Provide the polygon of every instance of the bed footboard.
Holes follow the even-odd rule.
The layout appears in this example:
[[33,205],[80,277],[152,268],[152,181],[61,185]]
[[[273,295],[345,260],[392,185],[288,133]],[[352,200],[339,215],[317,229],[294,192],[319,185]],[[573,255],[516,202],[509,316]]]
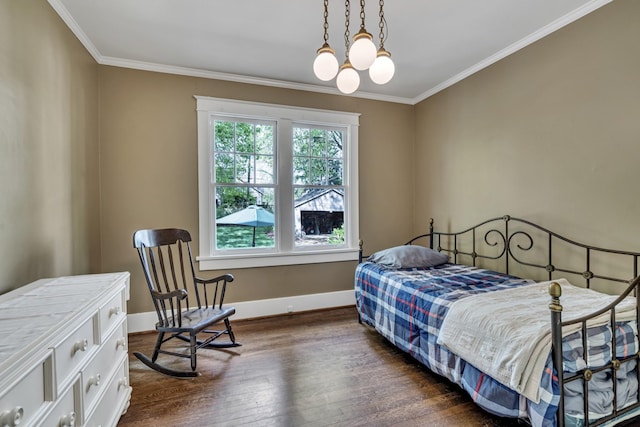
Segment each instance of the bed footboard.
[[[640,387],[635,392],[635,404],[619,407],[617,384],[617,372],[627,364],[634,364],[635,374],[640,384],[640,368],[637,363],[639,358],[638,352],[626,356],[617,354],[616,306],[629,295],[637,296],[640,285],[640,275],[631,282],[627,288],[617,299],[607,306],[589,315],[570,321],[562,322],[562,312],[563,308],[560,301],[562,290],[559,284],[554,282],[549,286],[551,319],[552,347],[552,356],[561,392],[558,410],[557,423],[558,427],[565,427],[565,385],[573,381],[582,380],[584,425],[599,425],[625,415],[640,408]],[[608,314],[613,332],[611,336],[611,361],[607,364],[596,369],[586,368],[574,374],[565,376],[563,369],[563,359],[562,348],[563,328],[572,325],[580,325],[582,338],[582,348],[587,349],[587,325],[590,320],[603,314]],[[613,409],[611,415],[599,418],[593,422],[589,418],[590,411],[589,394],[589,383],[598,372],[608,372],[612,379],[612,399]],[[636,315],[635,324],[639,325],[640,307],[636,298],[635,306]],[[587,357],[587,351],[583,351],[584,364],[588,366]]]

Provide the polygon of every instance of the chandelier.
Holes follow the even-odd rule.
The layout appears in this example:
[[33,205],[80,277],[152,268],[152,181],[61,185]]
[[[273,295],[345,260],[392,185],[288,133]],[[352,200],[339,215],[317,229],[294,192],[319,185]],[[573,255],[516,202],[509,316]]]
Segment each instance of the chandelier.
[[328,44],[328,0],[324,0],[324,43],[317,51],[317,56],[313,64],[314,73],[319,80],[326,81],[331,81],[335,76],[337,88],[343,93],[350,94],[356,91],[360,84],[360,76],[358,72],[368,70],[369,76],[374,83],[382,85],[390,81],[394,74],[395,67],[390,54],[384,47],[387,34],[383,8],[385,0],[379,0],[379,46],[377,50],[373,40],[373,36],[365,29],[365,0],[360,0],[360,29],[354,36],[351,45],[349,28],[350,20],[350,0],[345,0],[345,62],[340,66],[335,55],[336,51]]

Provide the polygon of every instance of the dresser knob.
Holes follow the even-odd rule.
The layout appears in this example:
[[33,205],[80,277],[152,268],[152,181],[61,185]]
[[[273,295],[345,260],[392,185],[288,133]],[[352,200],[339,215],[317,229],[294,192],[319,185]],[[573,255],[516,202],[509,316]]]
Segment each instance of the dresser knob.
[[118,306],[114,307],[112,307],[109,311],[109,317],[111,317],[113,315],[117,316],[118,315],[121,313],[121,308]]
[[88,348],[88,340],[86,339],[78,341],[74,344],[73,351],[74,354],[79,351],[86,351]]
[[128,381],[126,377],[121,379],[118,382],[118,388],[117,386],[118,391],[122,388],[126,388],[128,385]]
[[100,384],[101,377],[100,374],[96,374],[96,375],[89,378],[88,383],[88,384],[89,389],[92,385],[99,386]]
[[126,337],[121,337],[123,338],[118,339],[116,343],[116,349],[119,349],[117,348],[122,347],[125,351],[127,347],[127,341]]
[[75,412],[70,412],[70,413],[61,417],[58,424],[58,427],[75,427],[75,420],[76,416]]
[[24,411],[22,407],[17,406],[14,409],[0,413],[0,426],[5,427],[14,427],[19,426],[21,422],[24,414]]

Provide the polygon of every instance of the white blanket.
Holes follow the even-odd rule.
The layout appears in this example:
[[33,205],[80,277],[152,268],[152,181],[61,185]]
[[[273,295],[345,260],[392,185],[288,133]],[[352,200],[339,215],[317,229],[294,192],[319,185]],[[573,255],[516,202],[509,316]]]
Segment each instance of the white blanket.
[[[438,343],[445,346],[454,353],[503,384],[537,403],[540,399],[540,384],[545,364],[551,348],[551,326],[549,305],[551,298],[548,292],[550,281],[505,290],[475,295],[458,300],[451,305],[439,333]],[[563,306],[562,321],[571,320],[594,312],[612,302],[618,297],[574,286],[564,279],[553,280],[562,286],[561,302]],[[635,298],[627,297],[616,309],[616,322],[635,319]],[[609,311],[592,321],[587,322],[589,326],[606,324],[610,318]],[[578,325],[571,328],[563,328],[563,336],[581,329]]]

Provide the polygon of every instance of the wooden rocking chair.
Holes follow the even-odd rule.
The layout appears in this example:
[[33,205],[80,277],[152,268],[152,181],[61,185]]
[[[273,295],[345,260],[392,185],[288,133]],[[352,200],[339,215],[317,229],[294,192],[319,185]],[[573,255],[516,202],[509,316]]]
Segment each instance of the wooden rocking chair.
[[[228,273],[211,279],[203,279],[196,277],[190,245],[191,237],[188,231],[179,229],[156,229],[154,230],[137,230],[133,236],[133,245],[137,249],[158,318],[156,329],[158,334],[154,350],[151,358],[139,352],[132,353],[148,367],[165,374],[178,377],[194,377],[200,375],[196,370],[196,351],[201,348],[224,348],[238,346],[228,318],[235,313],[234,307],[222,307],[227,284],[235,279]],[[191,371],[182,371],[171,369],[156,363],[159,353],[188,358],[191,362]],[[162,344],[174,338],[178,338],[189,343],[189,352],[182,353],[161,349]],[[213,342],[222,335],[228,335],[229,340],[224,342]],[[208,329],[217,324],[224,324],[224,329],[218,330]]]

